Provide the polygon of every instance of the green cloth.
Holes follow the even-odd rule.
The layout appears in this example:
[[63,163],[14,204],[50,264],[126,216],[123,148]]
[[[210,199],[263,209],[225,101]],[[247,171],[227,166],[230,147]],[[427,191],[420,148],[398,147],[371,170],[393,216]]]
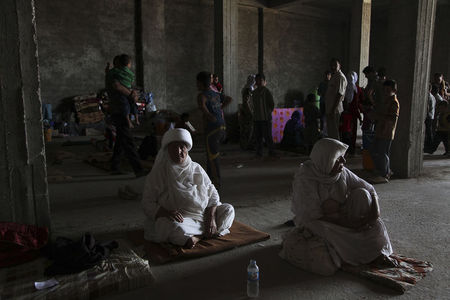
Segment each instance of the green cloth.
[[135,76],[133,72],[127,67],[115,67],[108,71],[108,72],[106,76],[106,83],[107,87],[110,87],[114,80],[115,80],[119,81],[122,85],[129,89],[131,89],[133,83],[135,79]]

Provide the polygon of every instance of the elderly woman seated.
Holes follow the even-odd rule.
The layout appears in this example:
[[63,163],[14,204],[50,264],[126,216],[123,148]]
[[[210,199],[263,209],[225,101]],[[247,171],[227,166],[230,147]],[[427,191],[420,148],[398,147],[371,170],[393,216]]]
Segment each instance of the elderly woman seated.
[[314,146],[310,155],[311,160],[304,162],[296,172],[293,184],[293,191],[292,210],[295,215],[294,223],[298,227],[285,236],[281,256],[301,268],[324,275],[331,275],[344,264],[356,266],[376,262],[385,263],[389,265],[396,264],[389,256],[393,253],[386,227],[380,218],[380,214],[377,194],[373,186],[357,176],[344,166],[345,160],[343,156],[348,146],[334,139],[325,138],[318,141]]
[[234,219],[234,208],[229,204],[222,204],[217,191],[203,168],[189,157],[188,152],[192,147],[192,139],[190,134],[187,130],[179,128],[167,131],[163,137],[161,148],[157,156],[153,167],[145,182],[142,203],[145,214],[147,218],[144,227],[145,239],[156,242],[168,242],[188,248],[193,248],[202,237],[209,238],[228,234]]

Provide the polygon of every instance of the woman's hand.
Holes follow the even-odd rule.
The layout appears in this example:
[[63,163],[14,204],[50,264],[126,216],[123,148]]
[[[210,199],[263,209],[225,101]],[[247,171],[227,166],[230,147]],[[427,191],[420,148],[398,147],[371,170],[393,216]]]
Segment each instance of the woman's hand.
[[211,238],[217,236],[218,232],[217,233],[216,216],[216,206],[211,206],[213,207],[207,207],[205,211],[204,218],[205,216],[204,228],[205,226],[204,232],[204,236],[207,238]]
[[173,211],[168,211],[168,217],[171,219],[180,223],[182,223],[184,220],[182,215],[179,211],[175,210]]
[[206,222],[205,223],[205,232],[204,234],[206,238],[211,238],[217,236],[218,232],[217,231],[217,227],[216,222],[214,217]]
[[182,215],[178,210],[174,210],[170,211],[166,209],[161,206],[158,211],[156,215],[156,219],[160,217],[165,217],[171,220],[176,221],[180,223],[182,223],[184,220]]

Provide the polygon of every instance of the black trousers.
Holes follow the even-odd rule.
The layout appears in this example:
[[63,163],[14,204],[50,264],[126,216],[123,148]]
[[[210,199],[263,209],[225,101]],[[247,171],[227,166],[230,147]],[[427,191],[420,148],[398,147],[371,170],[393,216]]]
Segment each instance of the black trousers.
[[269,150],[269,154],[273,154],[273,149],[272,128],[272,122],[270,121],[254,121],[254,132],[256,140],[256,147],[257,155],[262,156],[263,152],[263,141],[265,142]]
[[133,169],[135,173],[142,171],[142,166],[134,143],[134,139],[125,116],[117,115],[119,116],[112,116],[112,120],[113,124],[116,128],[116,139],[113,152],[113,156],[111,162],[111,167],[113,171],[119,170],[122,154],[126,154],[125,155]]
[[440,143],[442,142],[444,146],[445,152],[446,153],[448,154],[450,152],[449,149],[449,132],[447,131],[436,131],[435,134],[432,147],[426,151],[424,151],[431,154],[434,153],[436,151]]
[[214,129],[206,130],[205,134],[206,136],[207,161],[207,173],[215,187],[219,190],[221,183],[220,166],[219,162],[220,154],[220,145],[225,138],[226,134],[225,127],[224,126]]
[[434,139],[433,122],[435,120],[430,119],[426,118],[428,119],[425,119],[425,131],[424,150],[426,151],[432,148],[433,148],[434,143]]

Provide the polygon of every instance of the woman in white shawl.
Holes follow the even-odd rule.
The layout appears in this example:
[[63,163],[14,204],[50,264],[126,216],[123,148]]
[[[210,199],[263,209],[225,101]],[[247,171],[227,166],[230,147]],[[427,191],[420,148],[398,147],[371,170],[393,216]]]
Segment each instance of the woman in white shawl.
[[151,172],[146,178],[142,202],[144,212],[147,218],[144,227],[145,239],[157,242],[168,242],[192,249],[201,237],[209,238],[228,234],[234,219],[234,208],[229,204],[221,204],[217,191],[203,168],[197,163],[192,161],[188,153],[192,146],[192,139],[190,134],[187,130],[179,128],[167,131],[163,137],[161,148],[157,156]]
[[[325,241],[326,248],[330,257],[336,268],[340,268],[343,263],[355,266],[375,262],[393,263],[389,257],[392,252],[392,248],[386,228],[379,216],[378,196],[373,186],[357,176],[344,166],[345,160],[343,156],[348,146],[334,139],[325,138],[318,141],[314,146],[310,156],[311,160],[304,162],[296,172],[293,184],[293,191],[292,210],[295,215],[294,222],[297,226],[305,229],[311,234]],[[322,268],[312,265],[312,269],[320,269]],[[329,275],[333,272],[321,272]]]

